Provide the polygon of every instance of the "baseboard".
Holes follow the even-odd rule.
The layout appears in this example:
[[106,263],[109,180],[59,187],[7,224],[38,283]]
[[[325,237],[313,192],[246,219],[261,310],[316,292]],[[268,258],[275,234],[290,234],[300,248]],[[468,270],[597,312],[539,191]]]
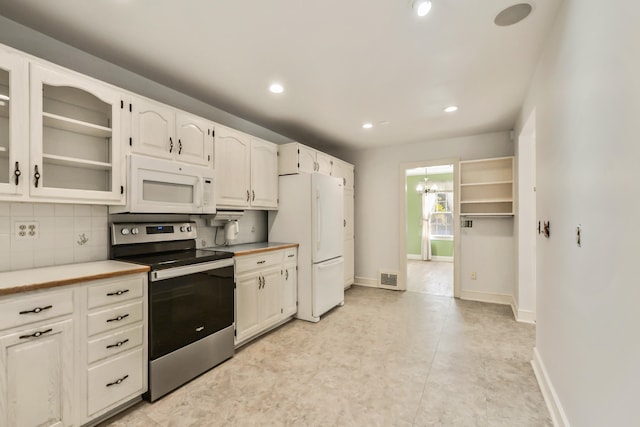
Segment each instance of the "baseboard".
[[369,278],[359,277],[356,276],[354,282],[355,285],[370,287],[378,288],[379,286],[378,280]]
[[535,312],[526,310],[520,310],[516,299],[512,295],[512,300],[510,304],[516,321],[521,323],[536,324],[536,316]]
[[412,260],[422,260],[422,256],[419,254],[407,254],[407,259]]
[[548,376],[546,369],[538,351],[534,347],[534,356],[531,362],[535,375],[544,399],[555,427],[570,427],[568,420],[552,384]]
[[490,293],[485,292],[462,290],[460,296],[461,299],[475,301],[491,303],[507,305],[512,305],[513,298],[511,295]]

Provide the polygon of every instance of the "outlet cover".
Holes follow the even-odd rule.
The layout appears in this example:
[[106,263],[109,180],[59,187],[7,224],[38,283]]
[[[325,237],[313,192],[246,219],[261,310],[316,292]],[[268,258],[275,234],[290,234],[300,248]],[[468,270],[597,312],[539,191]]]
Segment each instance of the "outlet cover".
[[28,222],[24,221],[15,221],[15,236],[16,240],[31,239],[37,239],[39,236],[39,223],[32,221]]

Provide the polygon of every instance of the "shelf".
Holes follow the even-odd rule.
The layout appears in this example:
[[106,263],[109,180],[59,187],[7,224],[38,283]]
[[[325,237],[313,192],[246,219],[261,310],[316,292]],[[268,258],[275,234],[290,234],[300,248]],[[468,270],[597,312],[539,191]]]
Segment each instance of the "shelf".
[[483,186],[498,185],[502,185],[513,184],[513,181],[509,180],[510,181],[500,181],[484,182],[480,182],[470,183],[460,184],[460,187],[466,187]]
[[69,157],[47,154],[43,154],[43,161],[46,163],[64,166],[78,167],[81,168],[99,170],[111,170],[113,164],[109,163],[87,160]]
[[496,217],[500,218],[505,217],[512,217],[515,215],[512,213],[461,213],[460,216],[463,217]]
[[513,200],[509,198],[510,199],[493,199],[473,200],[468,200],[460,201],[461,204],[473,204],[494,203],[511,203],[514,201]]
[[58,115],[45,112],[43,114],[43,125],[48,127],[80,134],[97,137],[108,138],[112,136],[112,129],[110,128]]

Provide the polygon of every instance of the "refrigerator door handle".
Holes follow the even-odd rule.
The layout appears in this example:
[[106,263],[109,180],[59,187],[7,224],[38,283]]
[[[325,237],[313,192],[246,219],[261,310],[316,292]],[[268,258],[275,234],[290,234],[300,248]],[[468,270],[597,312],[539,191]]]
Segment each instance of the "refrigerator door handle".
[[316,197],[317,201],[316,206],[317,213],[316,217],[317,233],[317,249],[320,249],[321,244],[322,222],[322,212],[320,192],[316,189]]
[[331,260],[322,262],[318,264],[318,267],[321,268],[331,267],[331,266],[345,262],[342,256],[341,256]]

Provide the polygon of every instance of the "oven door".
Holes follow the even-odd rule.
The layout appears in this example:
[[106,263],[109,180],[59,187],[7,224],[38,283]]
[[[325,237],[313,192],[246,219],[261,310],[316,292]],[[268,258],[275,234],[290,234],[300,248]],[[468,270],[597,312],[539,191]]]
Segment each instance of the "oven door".
[[181,267],[152,271],[150,280],[149,329],[150,360],[154,360],[232,325],[234,321],[234,271],[232,258],[218,261],[202,263]]

